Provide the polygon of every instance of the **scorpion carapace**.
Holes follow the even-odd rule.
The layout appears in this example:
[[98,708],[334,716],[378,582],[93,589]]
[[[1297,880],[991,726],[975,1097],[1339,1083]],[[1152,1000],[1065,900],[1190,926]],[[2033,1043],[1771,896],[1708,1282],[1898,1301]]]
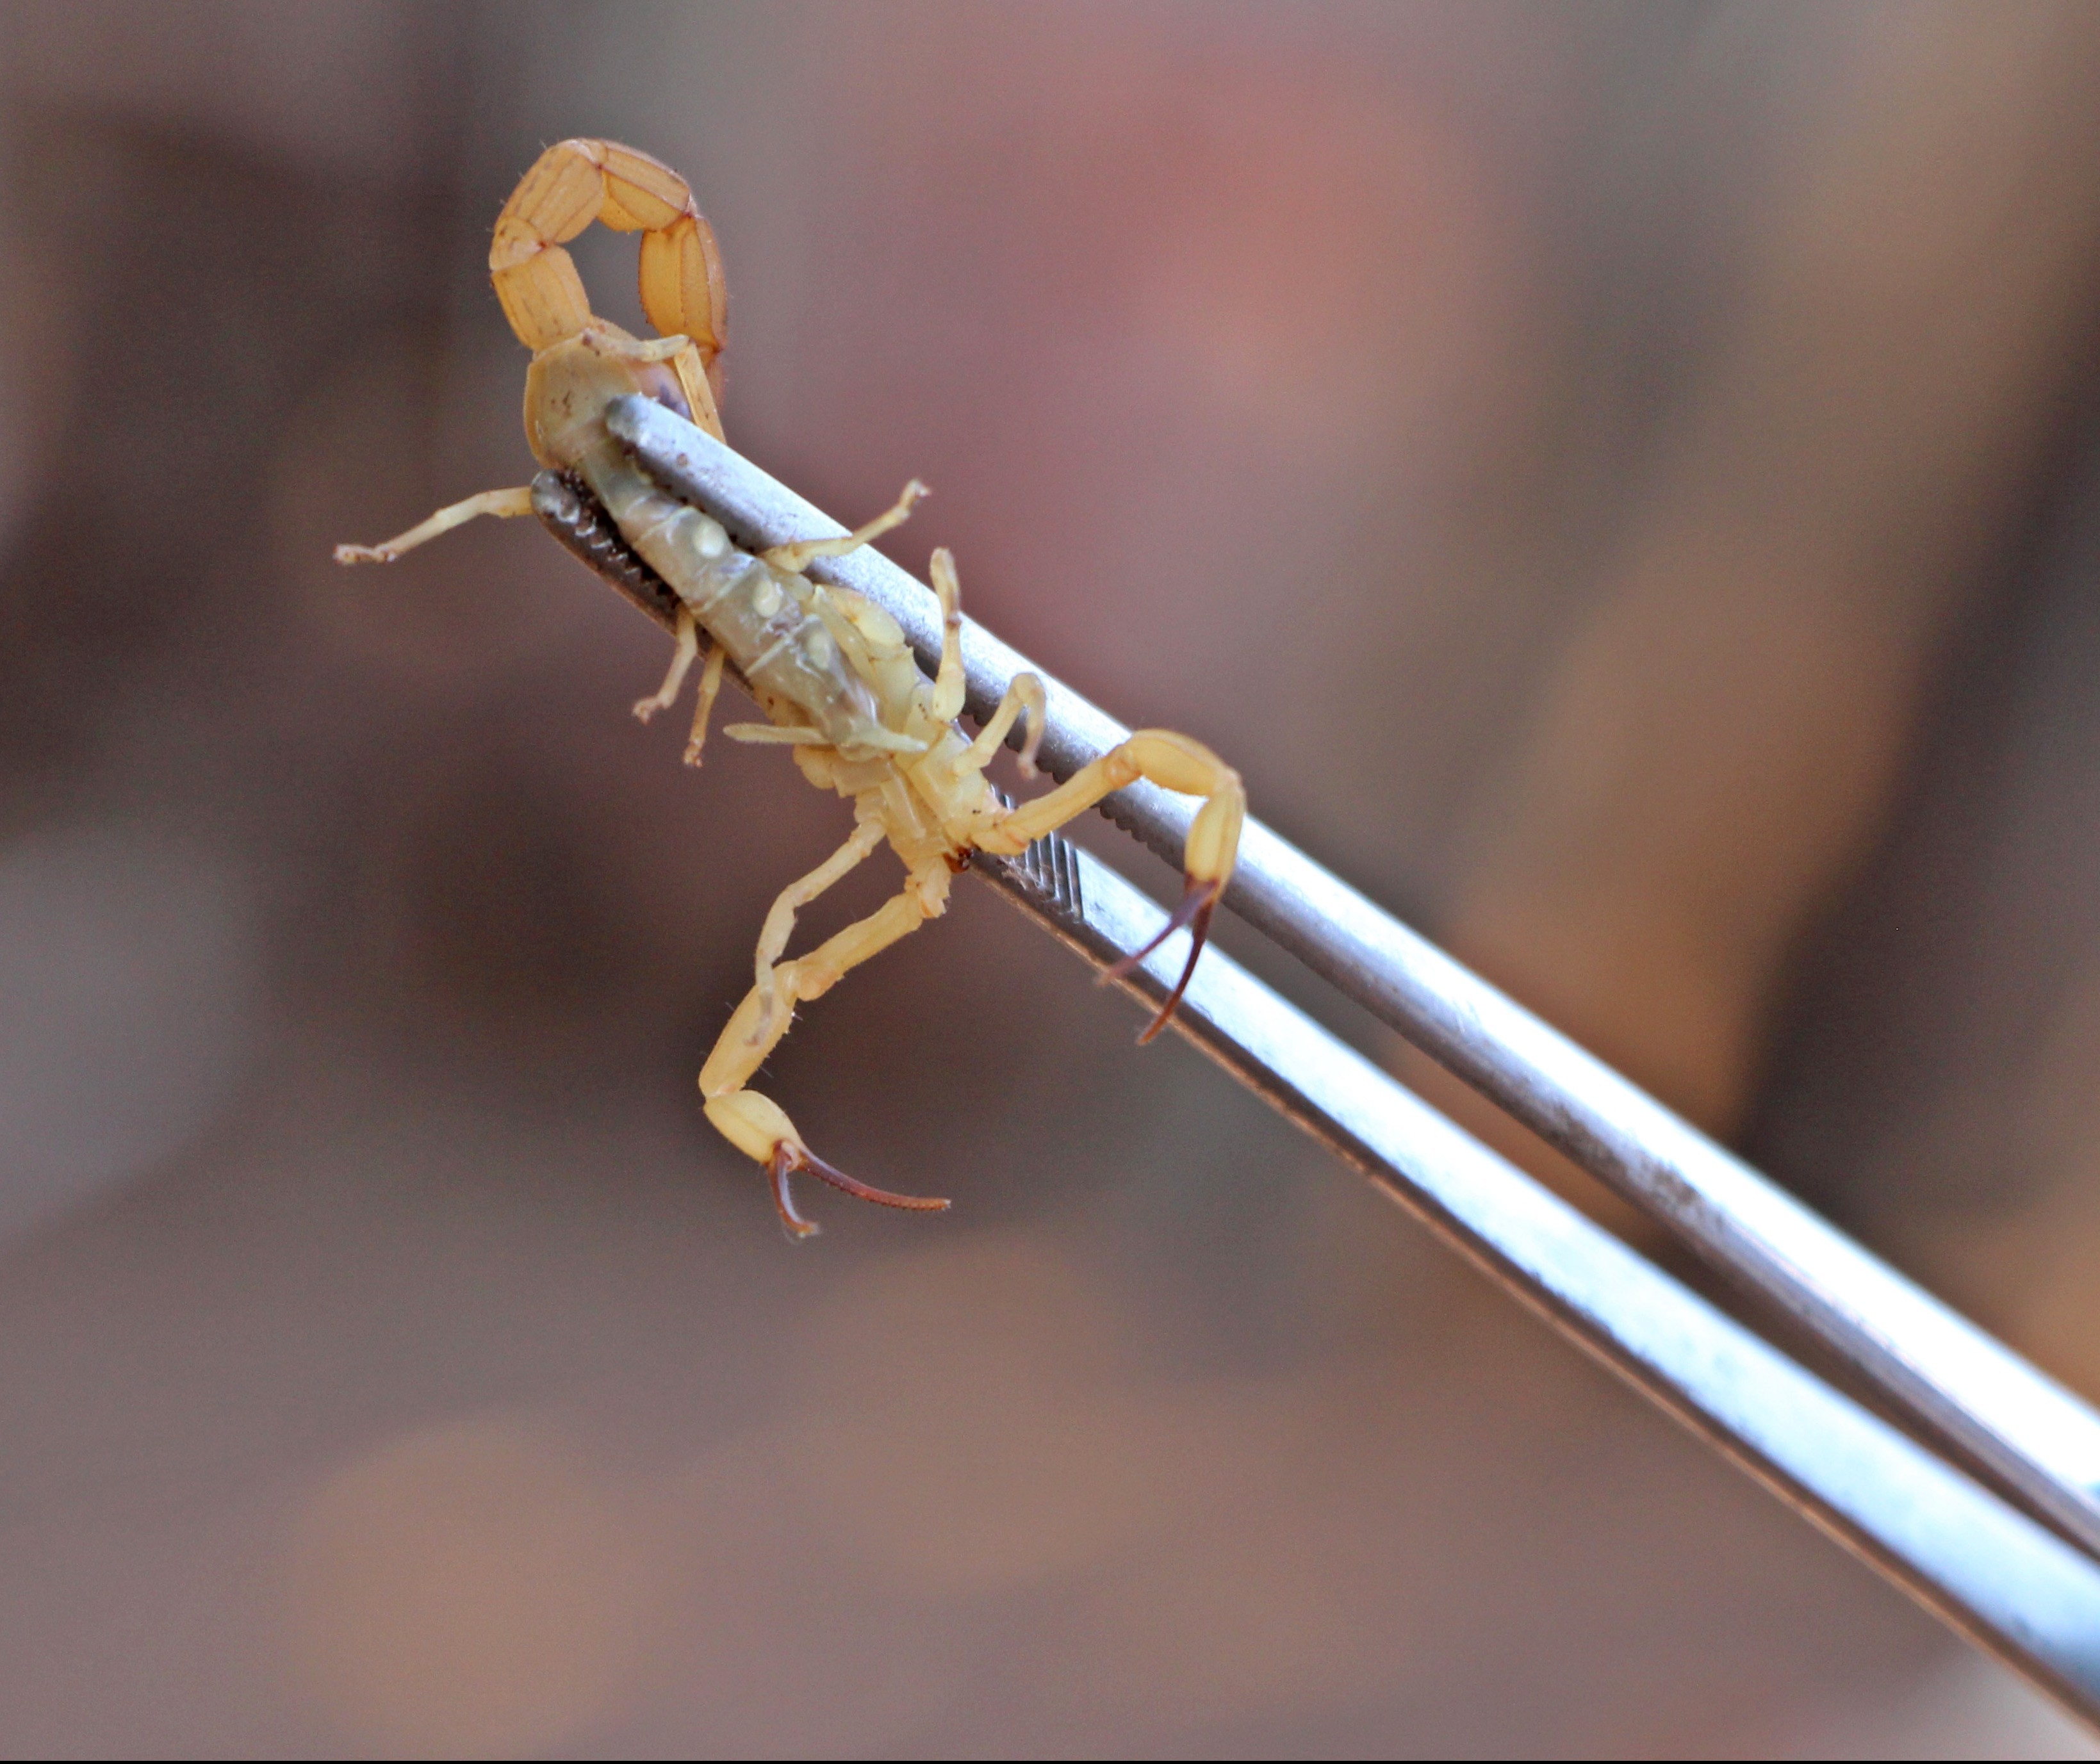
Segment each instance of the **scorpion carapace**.
[[[1215,906],[1232,872],[1246,802],[1239,775],[1200,743],[1170,730],[1142,730],[1043,796],[1012,806],[1000,800],[982,774],[1024,712],[1029,719],[1021,769],[1030,777],[1043,712],[1041,681],[1021,674],[974,740],[956,726],[964,701],[960,584],[949,553],[934,551],[930,571],[946,621],[938,672],[927,680],[891,617],[857,594],[809,580],[810,563],[862,547],[906,518],[924,487],[912,482],[890,510],[849,536],[744,553],[708,514],[661,491],[607,430],[603,413],[615,398],[639,392],[684,413],[717,436],[726,296],[718,250],[684,180],[652,157],[611,142],[577,139],[550,147],[521,181],[498,218],[490,255],[491,274],[511,329],[535,353],[527,376],[524,426],[538,461],[581,478],[633,547],[680,599],[673,659],[660,689],[633,707],[642,719],[671,706],[705,646],[687,762],[698,765],[725,667],[735,666],[769,721],[726,727],[730,739],[785,744],[808,780],[854,801],[854,831],[832,858],[781,893],[765,918],[756,954],[754,981],[704,1063],[699,1078],[708,1117],[730,1142],[768,1169],[783,1224],[798,1239],[818,1228],[796,1211],[788,1179],[802,1170],[863,1201],[933,1211],[948,1201],[895,1194],[857,1181],[814,1156],[783,1110],[747,1086],[789,1027],[796,1008],[945,908],[952,875],[970,850],[1012,855],[1139,778],[1203,800],[1185,844],[1186,894],[1165,928],[1117,970],[1127,972],[1179,928],[1192,933],[1180,980],[1140,1039],[1148,1041],[1167,1022],[1190,978]],[[593,220],[641,234],[641,303],[659,337],[642,341],[593,313],[564,243]],[[786,956],[797,913],[887,841],[907,872],[903,890],[883,907],[799,957]],[[528,487],[470,496],[378,547],[338,546],[339,562],[388,561],[476,516],[530,514]]]

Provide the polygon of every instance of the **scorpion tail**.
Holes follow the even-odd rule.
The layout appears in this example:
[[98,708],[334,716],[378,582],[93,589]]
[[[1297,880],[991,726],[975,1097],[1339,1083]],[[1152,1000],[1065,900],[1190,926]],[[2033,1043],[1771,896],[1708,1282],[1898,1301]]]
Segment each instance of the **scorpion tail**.
[[1174,933],[1186,926],[1192,933],[1189,956],[1180,976],[1152,1021],[1138,1038],[1140,1046],[1151,1042],[1171,1021],[1191,980],[1198,960],[1206,944],[1211,917],[1223,887],[1221,883],[1191,877],[1182,897],[1159,931],[1147,942],[1104,972],[1104,981],[1127,977]]

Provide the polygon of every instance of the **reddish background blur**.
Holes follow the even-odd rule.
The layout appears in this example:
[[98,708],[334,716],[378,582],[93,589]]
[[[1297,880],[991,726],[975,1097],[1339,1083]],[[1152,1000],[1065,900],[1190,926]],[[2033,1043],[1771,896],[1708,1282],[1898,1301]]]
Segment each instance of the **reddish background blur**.
[[[2099,603],[2100,11],[2040,7],[200,7],[71,3],[0,12],[0,1699],[9,1753],[666,1754],[703,1752],[2093,1755],[2085,1740],[1514,1308],[1177,1043],[1133,1051],[1136,1015],[980,890],[810,1011],[769,1081],[826,1153],[872,1180],[958,1197],[939,1221],[825,1206],[823,1241],[789,1249],[754,1173],[701,1120],[691,1076],[745,979],[763,906],[844,825],[777,754],[717,743],[698,777],[624,709],[659,674],[663,640],[527,524],[463,533],[390,571],[339,572],[327,552],[530,471],[516,419],[523,364],[484,280],[488,227],[541,144],[576,133],[631,140],[690,176],[728,257],[731,439],[837,514],[870,514],[916,473],[938,492],[889,551],[955,546],[976,615],[1125,718],[1186,728],[1243,767],[1257,810],[2086,1391],[2100,1396]],[[1378,1052],[1623,1229],[1639,1226],[1386,1040]],[[604,311],[632,315],[632,240],[590,237],[580,252]],[[879,864],[817,926],[887,892]]]

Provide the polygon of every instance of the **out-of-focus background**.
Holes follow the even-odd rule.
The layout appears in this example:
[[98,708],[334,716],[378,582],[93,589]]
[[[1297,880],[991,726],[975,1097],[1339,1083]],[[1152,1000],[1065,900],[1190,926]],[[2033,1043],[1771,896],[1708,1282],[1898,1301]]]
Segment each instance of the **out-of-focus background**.
[[[0,1702],[10,1754],[1380,1753],[2093,1756],[2049,1710],[1555,1339],[1173,1039],[1136,1052],[1136,1015],[982,889],[808,1012],[768,1079],[824,1153],[872,1180],[957,1197],[938,1220],[813,1200],[826,1237],[786,1246],[758,1178],[703,1122],[692,1075],[743,986],[764,905],[844,829],[779,754],[717,742],[697,775],[625,708],[659,676],[664,642],[525,522],[460,534],[390,571],[338,571],[328,551],[531,470],[516,420],[523,364],[485,281],[488,226],[541,145],[578,133],[634,142],[689,175],[727,255],[731,439],[838,514],[871,514],[915,473],[938,492],[889,551],[955,546],[975,613],[1123,717],[1188,729],[1243,767],[1258,811],[2089,1395],[2100,1386],[2100,11],[2076,7],[194,7],[50,1],[0,14]],[[1616,1225],[1634,1223],[1392,1043],[1381,1055]],[[580,253],[604,311],[632,315],[632,240],[592,236]],[[892,886],[882,862],[810,918],[822,929]]]

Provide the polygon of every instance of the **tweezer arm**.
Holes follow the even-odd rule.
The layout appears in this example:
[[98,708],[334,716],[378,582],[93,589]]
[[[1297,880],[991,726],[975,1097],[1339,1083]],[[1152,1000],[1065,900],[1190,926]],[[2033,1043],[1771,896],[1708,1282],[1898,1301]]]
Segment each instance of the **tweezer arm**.
[[[2086,1721],[2100,1721],[2100,1568],[2065,1541],[2004,1503],[1723,1315],[1445,1118],[1214,948],[1206,952],[1175,1022],[1180,1033],[1432,1228],[1520,1300],[1921,1603]],[[1163,921],[1160,910],[1105,864],[1053,836],[1015,859],[977,859],[977,866],[1022,909],[1100,969],[1144,944]],[[1154,1006],[1177,973],[1179,951],[1158,952],[1127,988]]]
[[[2100,1570],[2067,1543],[1994,1497],[1721,1314],[1455,1127],[1215,949],[1206,954],[1175,1022],[1178,1030],[1310,1134],[1335,1150],[1518,1298],[1932,1611],[2089,1722],[2100,1718]],[[1053,836],[1011,860],[978,854],[974,868],[1023,911],[1100,969],[1148,941],[1162,921],[1159,910],[1107,867]],[[602,577],[668,627],[677,602],[573,486],[549,474],[534,485],[535,507],[545,523]],[[1162,996],[1180,954],[1162,950],[1126,986],[1151,1003]]]
[[[2100,1416],[1987,1334],[1900,1275],[1587,1053],[1439,950],[1258,822],[1247,823],[1227,906],[1685,1241],[1711,1263],[1812,1332],[1912,1427],[1994,1477],[2023,1505],[2100,1555]],[[660,406],[633,398],[613,407],[611,428],[660,482],[719,518],[739,541],[755,547],[838,534],[845,529],[745,459]],[[1123,740],[1127,730],[982,628],[966,623],[967,709],[982,722],[1018,671],[1043,677],[1049,704],[1042,763],[1061,779]],[[939,614],[931,591],[876,552],[867,549],[814,567],[813,574],[862,593],[897,619],[929,671],[939,647]],[[1110,798],[1105,813],[1176,865],[1193,809],[1183,799],[1142,783]]]

